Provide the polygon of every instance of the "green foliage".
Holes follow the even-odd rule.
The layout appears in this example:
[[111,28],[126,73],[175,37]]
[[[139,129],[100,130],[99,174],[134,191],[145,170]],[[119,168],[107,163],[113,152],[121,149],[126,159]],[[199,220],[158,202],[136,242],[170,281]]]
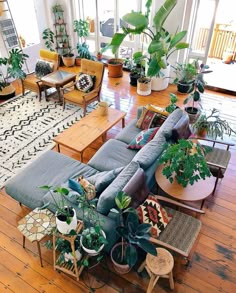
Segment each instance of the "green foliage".
[[223,135],[225,134],[229,136],[233,133],[232,132],[236,134],[236,131],[232,129],[230,125],[226,120],[222,120],[219,116],[219,110],[213,108],[210,114],[206,115],[205,113],[201,114],[197,121],[193,124],[193,129],[198,132],[199,131],[203,130],[203,129],[207,131],[207,135],[214,138],[215,140],[218,136],[219,137],[223,140]]
[[176,103],[178,100],[176,95],[172,93],[170,93],[170,104],[166,106],[165,110],[169,113],[172,113],[177,107]]
[[[8,79],[9,78],[21,79],[25,79],[26,75],[26,74],[22,68],[25,62],[29,56],[22,51],[22,50],[18,48],[14,48],[9,51],[9,55],[8,59],[7,57],[0,58],[0,66],[1,70],[0,75],[1,80],[0,83],[0,91],[9,84]],[[6,76],[3,75],[1,66],[7,66]]]
[[[149,232],[151,228],[151,224],[140,224],[138,218],[137,211],[129,206],[131,202],[131,197],[124,192],[120,192],[116,195],[115,202],[118,210],[112,209],[113,212],[118,212],[120,217],[120,225],[116,229],[117,232],[122,238],[120,249],[121,249],[120,258],[120,263],[124,263],[124,260],[131,267],[136,263],[137,259],[137,251],[136,246],[141,248],[148,253],[155,255],[157,255],[156,249],[154,245],[148,240],[150,236]],[[127,247],[127,243],[129,244]]]
[[189,43],[181,42],[185,36],[187,32],[185,31],[177,32],[173,35],[168,32],[163,26],[167,18],[177,3],[177,0],[166,0],[165,2],[155,14],[153,19],[154,27],[152,30],[148,20],[149,19],[150,9],[152,2],[151,0],[146,1],[146,7],[147,11],[143,14],[140,12],[132,12],[125,15],[121,18],[128,24],[122,27],[123,33],[116,33],[113,35],[111,43],[102,50],[112,49],[113,54],[117,54],[119,48],[125,37],[129,34],[144,34],[150,38],[150,43],[148,47],[148,53],[150,54],[149,65],[147,73],[148,76],[160,76],[161,69],[165,69],[168,64],[168,59],[172,53],[178,50],[184,49],[189,47]]
[[206,161],[204,157],[204,149],[197,143],[196,143],[191,140],[187,140],[181,139],[175,144],[166,144],[165,149],[159,161],[162,164],[164,164],[163,173],[166,177],[171,183],[176,179],[179,184],[185,187],[189,184],[192,185],[200,179],[204,179],[211,176],[211,174]]
[[94,60],[94,58],[91,54],[89,50],[89,47],[85,42],[81,44],[79,43],[77,43],[77,47],[75,48],[77,48],[78,56],[79,58],[83,58],[91,60]]
[[51,51],[55,51],[54,46],[54,33],[50,28],[46,28],[43,32],[43,36],[42,37],[45,43],[46,48]]
[[85,20],[80,19],[78,20],[74,20],[73,22],[74,32],[76,32],[79,39],[80,38],[84,38],[84,42],[85,41],[85,37],[89,36],[89,22]]

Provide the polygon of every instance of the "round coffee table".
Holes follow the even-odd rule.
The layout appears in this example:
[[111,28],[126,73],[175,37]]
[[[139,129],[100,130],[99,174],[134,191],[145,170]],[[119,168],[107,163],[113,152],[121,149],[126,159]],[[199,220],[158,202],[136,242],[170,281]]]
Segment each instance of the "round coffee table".
[[156,181],[159,187],[166,193],[172,197],[178,200],[183,201],[202,201],[201,206],[201,210],[207,197],[213,193],[215,183],[215,179],[213,176],[209,177],[206,177],[206,179],[201,179],[193,184],[193,185],[188,184],[186,188],[181,185],[174,179],[173,183],[170,183],[169,179],[166,178],[162,173],[162,171],[164,167],[164,165],[160,165],[157,169],[155,173],[155,175]]

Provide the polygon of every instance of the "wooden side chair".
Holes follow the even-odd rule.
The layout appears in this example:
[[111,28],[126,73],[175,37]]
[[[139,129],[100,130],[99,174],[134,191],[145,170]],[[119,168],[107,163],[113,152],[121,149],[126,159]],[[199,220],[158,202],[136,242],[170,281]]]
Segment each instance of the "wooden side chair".
[[[31,90],[34,92],[36,92],[39,97],[39,101],[41,101],[42,93],[44,90],[44,88],[41,81],[39,77],[37,77],[35,72],[31,73],[29,73],[24,80],[21,80],[22,86],[22,95],[25,95],[25,91],[26,89]],[[39,52],[39,60],[46,61],[53,65],[52,68],[51,72],[55,71],[58,69],[59,63],[59,55],[58,53],[47,50],[41,49]]]
[[[67,86],[62,89],[63,103],[63,110],[67,102],[71,102],[80,105],[84,110],[84,117],[86,113],[86,107],[91,103],[95,101],[100,101],[100,95],[102,84],[104,73],[104,64],[100,62],[85,59],[81,59],[81,70],[75,83],[71,84]],[[91,91],[81,88],[81,84],[83,87],[83,83],[86,83],[86,76],[82,76],[85,78],[80,85],[78,90],[78,83],[83,74],[90,76],[94,81]]]
[[[197,137],[200,142],[203,141],[203,143],[201,143],[204,148],[209,148],[210,146],[211,150],[210,151],[206,153],[205,157],[208,165],[212,174],[216,179],[214,188],[213,193],[215,192],[219,179],[224,177],[225,172],[228,166],[231,156],[230,149],[229,151],[230,146],[235,146],[233,145],[235,144],[226,142],[214,140],[214,139],[207,138]],[[209,143],[206,144],[202,144],[205,142],[204,141]]]

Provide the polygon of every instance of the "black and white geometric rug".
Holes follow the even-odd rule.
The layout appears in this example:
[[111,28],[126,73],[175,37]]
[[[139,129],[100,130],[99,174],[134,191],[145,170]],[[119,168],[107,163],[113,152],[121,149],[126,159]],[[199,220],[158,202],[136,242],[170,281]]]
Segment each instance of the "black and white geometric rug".
[[[40,103],[34,92],[29,92],[24,96],[18,96],[0,105],[0,188],[4,186],[5,183],[24,167],[47,150],[52,149],[55,144],[52,139],[64,130],[68,128],[83,117],[83,109],[73,104],[66,104],[66,108],[63,112],[62,106],[54,101],[47,102],[43,98]],[[91,106],[86,108],[89,113],[95,108],[96,103]]]

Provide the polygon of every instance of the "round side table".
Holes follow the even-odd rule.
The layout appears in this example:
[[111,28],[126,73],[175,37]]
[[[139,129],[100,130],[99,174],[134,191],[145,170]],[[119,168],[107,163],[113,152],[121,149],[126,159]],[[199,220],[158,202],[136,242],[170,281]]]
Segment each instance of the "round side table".
[[143,270],[145,268],[148,273],[150,277],[150,279],[148,287],[146,292],[151,293],[158,280],[160,277],[169,279],[170,287],[173,291],[174,287],[173,275],[172,271],[174,266],[174,261],[173,257],[170,253],[170,252],[163,248],[157,248],[157,256],[151,255],[152,254],[147,254],[145,261],[143,262],[138,270],[139,272]]

